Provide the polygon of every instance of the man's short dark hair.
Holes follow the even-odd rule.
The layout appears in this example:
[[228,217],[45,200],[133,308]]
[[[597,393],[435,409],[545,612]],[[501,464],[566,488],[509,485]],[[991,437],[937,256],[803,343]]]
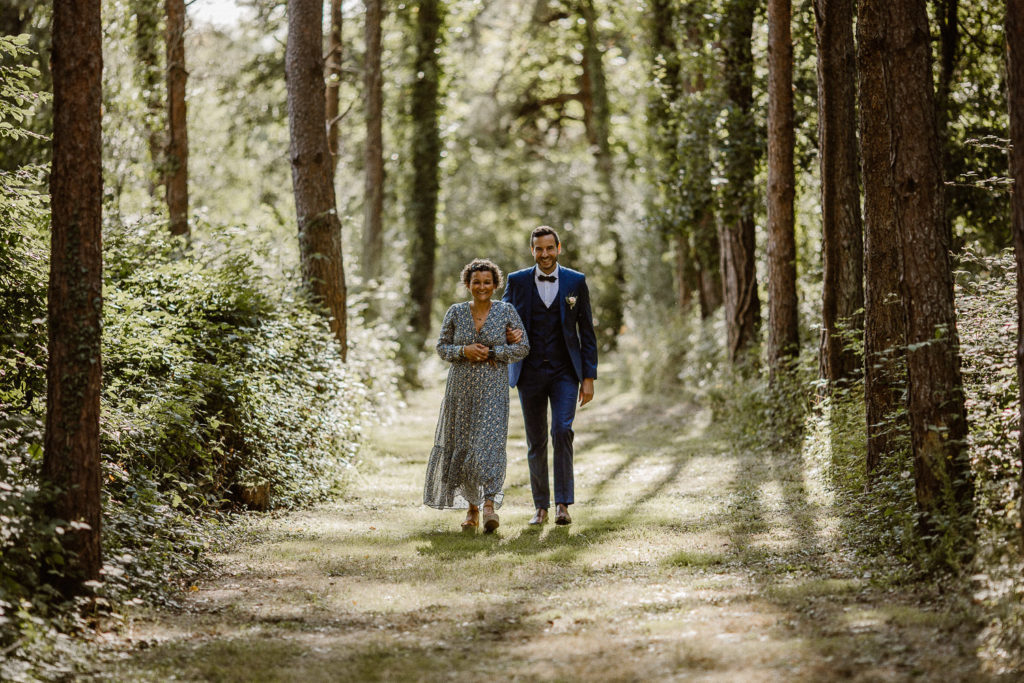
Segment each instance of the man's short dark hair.
[[555,238],[556,247],[560,245],[559,237],[556,231],[550,226],[542,225],[534,229],[531,234],[530,241],[530,246],[532,248],[536,239],[542,236],[551,235]]

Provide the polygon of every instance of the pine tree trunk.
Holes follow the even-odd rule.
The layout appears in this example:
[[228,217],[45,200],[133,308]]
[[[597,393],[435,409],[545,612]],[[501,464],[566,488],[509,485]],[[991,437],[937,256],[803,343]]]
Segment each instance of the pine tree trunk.
[[366,122],[364,222],[362,261],[362,273],[365,281],[379,279],[382,273],[383,237],[384,160],[383,155],[383,98],[381,65],[383,6],[383,0],[366,0],[365,42],[366,46],[365,71]]
[[759,153],[753,114],[753,62],[751,48],[753,25],[757,4],[752,0],[728,0],[722,23],[726,93],[728,110],[726,125],[729,142],[724,152],[724,173],[726,181],[723,191],[720,229],[721,263],[727,330],[727,346],[730,360],[734,363],[743,363],[747,351],[756,342],[760,318],[760,302],[758,298],[755,267],[754,176]]
[[[50,278],[48,296],[49,342],[48,346],[46,434],[42,475],[44,481],[56,489],[56,496],[48,505],[48,517],[65,521],[63,541],[69,566],[61,567],[56,582],[66,595],[86,593],[82,581],[100,579],[101,557],[101,524],[99,428],[101,373],[102,239],[102,151],[101,128],[102,84],[102,33],[100,0],[54,3],[52,64],[54,120],[50,185],[52,221]],[[67,523],[88,525],[76,529]]]
[[821,184],[823,292],[822,306],[821,375],[832,383],[849,380],[857,374],[862,364],[858,354],[843,341],[841,330],[859,331],[863,329],[864,285],[864,246],[857,164],[855,53],[853,30],[854,0],[816,0],[815,5],[818,54],[818,120]]
[[442,44],[443,8],[440,0],[419,0],[416,24],[416,55],[413,69],[416,79],[413,84],[411,98],[413,176],[408,204],[413,225],[410,243],[410,294],[413,305],[411,325],[418,344],[425,340],[431,326],[431,306],[435,290],[436,222],[440,181],[439,176],[441,141],[439,126],[441,65],[438,50]]
[[796,279],[796,249],[794,227],[794,194],[795,190],[793,89],[792,85],[793,51],[791,32],[791,0],[768,0],[768,178],[767,201],[768,227],[768,279],[769,313],[768,362],[773,373],[783,370],[785,363],[799,352],[798,309]]
[[133,0],[132,7],[135,19],[135,68],[144,108],[143,123],[152,169],[148,175],[149,191],[155,198],[157,186],[164,186],[164,164],[163,160],[165,144],[162,134],[166,127],[165,118],[166,110],[161,87],[163,71],[159,59],[161,0]]
[[[1017,370],[1021,418],[1021,428],[1018,445],[1022,466],[1022,492],[1024,492],[1024,0],[1006,0],[1005,32],[1007,49],[1007,74],[1010,144],[1010,171],[1013,182],[1011,200],[1012,224],[1016,262],[1018,321],[1017,358]],[[1024,515],[1024,506],[1020,506],[1021,514]]]
[[326,62],[326,112],[325,116],[327,128],[328,146],[331,155],[332,171],[336,170],[339,156],[339,105],[342,59],[343,55],[342,36],[343,17],[342,8],[342,0],[330,0],[330,30],[328,40],[328,50]]
[[[946,533],[968,536],[974,489],[966,451],[967,425],[962,387],[951,270],[944,230],[944,206],[940,150],[932,78],[927,14],[923,0],[861,0],[858,20],[863,44],[872,44],[875,73],[885,76],[871,87],[867,96],[881,97],[888,112],[876,131],[886,149],[885,164],[865,168],[865,175],[885,176],[893,220],[883,227],[897,234],[902,252],[901,269],[907,343],[908,408],[913,449],[917,503],[922,512],[921,529],[926,538],[939,529],[936,522],[940,516],[964,521],[962,526],[954,523]],[[878,108],[864,111],[862,117],[868,121],[878,114]]]
[[343,359],[347,352],[346,286],[341,246],[341,227],[337,212],[333,181],[333,165],[327,142],[325,119],[326,105],[322,44],[323,12],[322,3],[315,0],[288,0],[288,31],[285,62],[290,138],[290,157],[297,214],[299,244],[303,282],[315,302],[322,304],[329,314],[330,328],[338,340]]
[[624,323],[625,266],[626,259],[621,238],[617,228],[618,202],[614,176],[614,164],[610,142],[611,113],[604,66],[597,33],[597,14],[592,0],[580,0],[580,7],[583,20],[583,89],[591,106],[589,137],[593,146],[602,193],[599,237],[603,243],[610,245],[614,258],[595,296],[595,315],[599,344],[603,351],[612,351],[616,346],[619,333]]
[[895,203],[896,188],[889,173],[890,133],[893,123],[887,97],[885,42],[879,24],[884,20],[867,0],[862,0],[857,31],[857,53],[859,81],[860,144],[864,190],[865,357],[864,362],[867,429],[867,471],[869,476],[876,472],[883,455],[899,451],[900,436],[906,429],[906,420],[900,415],[903,405],[901,399],[906,374],[905,355],[906,337],[902,295],[899,280],[902,264]]
[[697,279],[698,275],[687,235],[678,231],[673,237],[675,260],[675,278],[676,300],[678,310],[685,311],[689,309],[692,304],[694,291],[697,287]]
[[188,148],[186,106],[186,78],[184,40],[186,13],[184,0],[166,0],[166,49],[169,141],[166,156],[166,197],[168,206],[170,231],[174,235],[189,235],[188,178]]
[[[954,148],[949,125],[958,115],[958,105],[952,97],[953,82],[959,51],[959,0],[936,0],[935,5],[939,27],[939,76],[936,88],[936,101],[942,163],[943,180],[950,180],[955,177]],[[944,212],[944,235],[947,242],[947,248],[952,248],[952,214],[948,206]]]

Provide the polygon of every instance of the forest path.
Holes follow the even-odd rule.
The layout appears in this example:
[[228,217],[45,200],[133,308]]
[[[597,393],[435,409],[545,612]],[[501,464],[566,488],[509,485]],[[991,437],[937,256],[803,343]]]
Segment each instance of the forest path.
[[910,594],[874,588],[841,555],[834,540],[838,524],[827,497],[798,455],[775,457],[738,452],[714,436],[705,411],[614,390],[605,379],[594,403],[577,414],[576,499],[571,526],[528,527],[531,508],[521,418],[513,393],[506,497],[498,533],[465,535],[458,528],[463,512],[431,510],[421,505],[423,474],[443,388],[437,384],[412,396],[395,424],[374,431],[358,477],[344,501],[308,511],[255,519],[248,542],[218,559],[218,571],[187,596],[188,609],[149,611],[133,616],[121,644],[98,678],[123,680],[314,681],[353,680],[644,680],[791,681],[980,680],[971,627],[958,616],[933,609]]

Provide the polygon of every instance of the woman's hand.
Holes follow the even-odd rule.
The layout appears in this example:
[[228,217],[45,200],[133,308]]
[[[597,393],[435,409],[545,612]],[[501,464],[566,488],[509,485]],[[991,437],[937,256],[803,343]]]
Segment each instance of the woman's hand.
[[506,340],[507,344],[515,344],[522,340],[523,334],[523,330],[516,328],[510,327],[506,327]]
[[476,343],[463,346],[463,355],[469,360],[475,362],[483,362],[488,360],[488,354],[489,348],[485,345]]

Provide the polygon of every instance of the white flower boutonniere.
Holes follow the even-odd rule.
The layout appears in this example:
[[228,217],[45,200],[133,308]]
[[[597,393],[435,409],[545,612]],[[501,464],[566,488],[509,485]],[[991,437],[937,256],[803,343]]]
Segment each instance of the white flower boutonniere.
[[577,300],[577,296],[569,296],[565,297],[566,304],[568,304],[570,309],[573,309],[576,304]]

